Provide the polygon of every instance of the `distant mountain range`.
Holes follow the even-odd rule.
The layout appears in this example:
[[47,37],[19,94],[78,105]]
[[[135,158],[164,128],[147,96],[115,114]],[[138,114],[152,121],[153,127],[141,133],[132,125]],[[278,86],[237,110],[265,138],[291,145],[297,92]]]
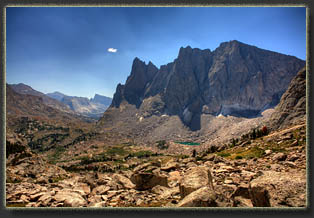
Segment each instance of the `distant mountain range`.
[[37,96],[42,98],[44,104],[53,108],[55,108],[63,112],[78,114],[97,119],[102,116],[103,112],[108,108],[111,103],[112,99],[108,97],[95,94],[94,98],[89,99],[84,97],[68,96],[62,93],[58,92],[49,93],[45,94],[35,90],[31,87],[22,83],[17,84],[10,84],[9,86],[16,92],[23,95],[28,95]]
[[95,94],[94,98],[89,99],[85,97],[68,96],[63,94],[63,93],[58,92],[54,92],[52,93],[47,93],[46,95],[57,100],[66,105],[70,107],[69,108],[77,113],[87,116],[96,118],[100,118],[105,111],[110,105],[112,100],[110,97],[103,96],[98,94]]

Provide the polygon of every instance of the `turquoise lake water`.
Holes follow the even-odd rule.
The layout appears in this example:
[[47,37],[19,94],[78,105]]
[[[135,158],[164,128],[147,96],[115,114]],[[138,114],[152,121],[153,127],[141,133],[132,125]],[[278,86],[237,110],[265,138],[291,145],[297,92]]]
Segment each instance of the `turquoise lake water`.
[[188,142],[180,142],[176,141],[175,143],[180,144],[193,146],[197,146],[201,144],[200,143]]

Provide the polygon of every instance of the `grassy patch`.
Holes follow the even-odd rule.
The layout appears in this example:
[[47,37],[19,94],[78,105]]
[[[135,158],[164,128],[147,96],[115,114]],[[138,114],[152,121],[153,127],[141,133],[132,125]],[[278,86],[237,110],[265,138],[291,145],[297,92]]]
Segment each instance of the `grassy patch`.
[[125,150],[121,147],[111,147],[113,148],[109,148],[106,152],[106,154],[110,156],[117,155],[123,155],[127,154],[127,151]]
[[247,159],[256,158],[261,158],[264,154],[264,150],[256,146],[256,147],[251,148],[247,150],[237,154],[238,155],[234,155],[234,159],[235,158],[238,156],[240,156]]
[[223,157],[227,157],[231,156],[231,154],[227,152],[219,152],[221,153],[217,153],[217,155]]
[[56,146],[55,152],[50,156],[48,156],[48,162],[52,164],[55,164],[58,160],[63,152],[65,152],[66,149],[62,146],[58,146],[57,148]]
[[153,156],[151,155],[154,154],[150,151],[137,151],[139,152],[132,153],[134,157],[140,158],[147,157]]

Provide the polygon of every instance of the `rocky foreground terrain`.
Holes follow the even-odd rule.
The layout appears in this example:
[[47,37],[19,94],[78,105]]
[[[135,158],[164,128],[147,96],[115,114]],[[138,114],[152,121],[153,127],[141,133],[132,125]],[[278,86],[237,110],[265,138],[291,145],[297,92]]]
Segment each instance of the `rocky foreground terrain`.
[[171,154],[171,150],[164,148],[155,153],[149,149],[127,143],[116,145],[105,145],[103,140],[86,140],[69,150],[51,154],[59,156],[53,162],[47,163],[47,156],[33,153],[29,148],[25,147],[20,139],[12,135],[7,138],[9,151],[6,174],[6,203],[8,207],[303,207],[307,207],[306,144],[306,124],[301,124],[252,139],[244,137],[223,149],[213,146],[202,152],[195,152],[192,145],[180,145],[187,147],[189,151],[184,155]]

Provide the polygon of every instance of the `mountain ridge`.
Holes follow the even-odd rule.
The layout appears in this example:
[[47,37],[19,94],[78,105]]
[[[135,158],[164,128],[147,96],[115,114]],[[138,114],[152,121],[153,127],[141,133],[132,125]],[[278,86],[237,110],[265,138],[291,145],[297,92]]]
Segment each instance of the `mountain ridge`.
[[[287,88],[291,80],[299,69],[305,65],[304,61],[294,57],[262,49],[233,40],[221,43],[219,47],[214,50],[193,48],[189,46],[180,48],[178,56],[174,61],[162,66],[158,69],[150,61],[147,65],[138,58],[134,59],[131,72],[124,85],[118,83],[110,109],[121,109],[120,105],[124,100],[127,104],[135,105],[138,110],[139,117],[148,117],[147,112],[151,115],[159,115],[179,116],[182,122],[192,130],[199,130],[201,115],[206,114],[216,115],[223,114],[249,118],[259,116],[261,112],[278,104],[281,96]],[[101,118],[105,121],[110,115],[110,111]]]
[[97,94],[95,94],[94,98],[89,99],[85,97],[69,96],[57,91],[56,92],[44,94],[34,89],[30,86],[23,83],[17,84],[8,84],[12,89],[18,93],[22,94],[26,94],[40,97],[43,99],[43,103],[49,106],[68,113],[76,113],[85,116],[98,119],[106,109],[107,109],[111,102],[111,98]]
[[23,83],[20,83],[16,84],[7,84],[7,86],[8,86],[14,90],[16,92],[23,95],[31,95],[40,97],[43,99],[43,103],[50,107],[55,108],[61,111],[68,113],[74,113],[68,106],[46,95],[45,94],[34,89],[30,86]]

